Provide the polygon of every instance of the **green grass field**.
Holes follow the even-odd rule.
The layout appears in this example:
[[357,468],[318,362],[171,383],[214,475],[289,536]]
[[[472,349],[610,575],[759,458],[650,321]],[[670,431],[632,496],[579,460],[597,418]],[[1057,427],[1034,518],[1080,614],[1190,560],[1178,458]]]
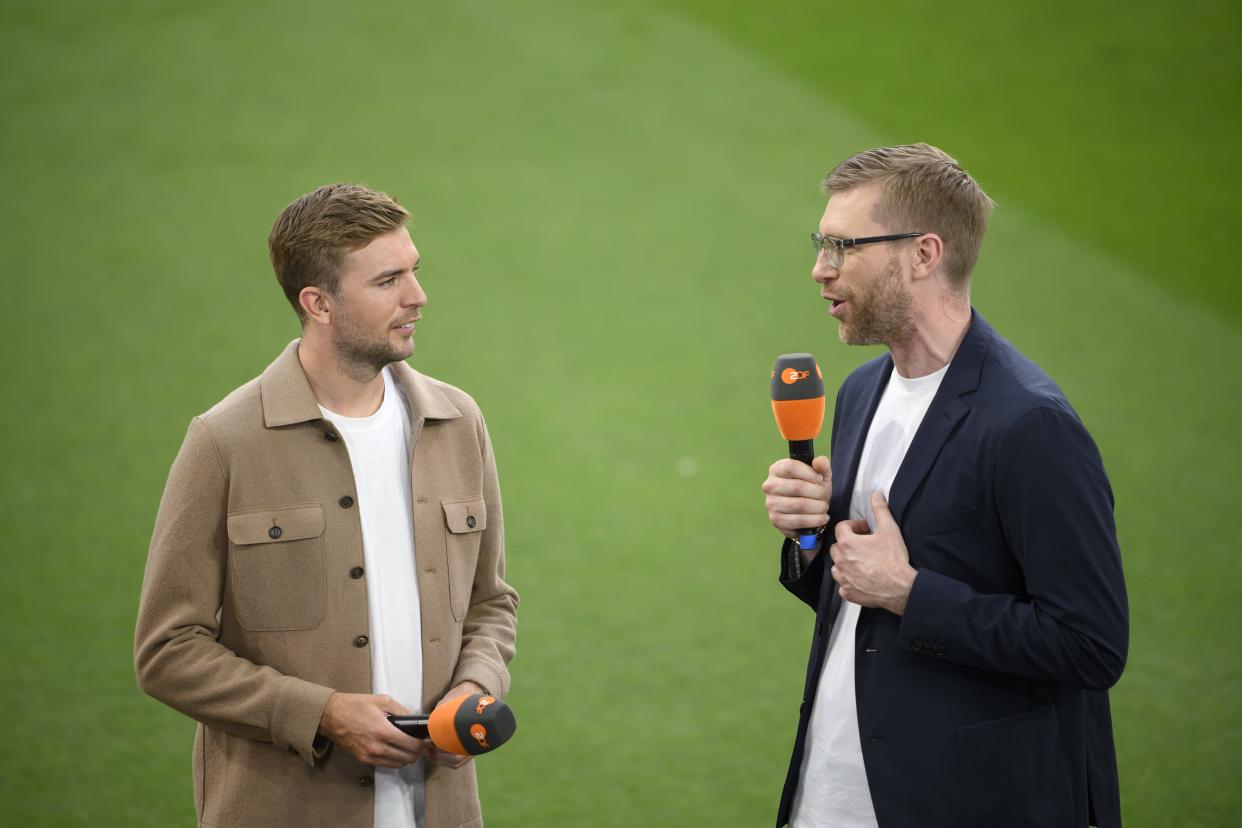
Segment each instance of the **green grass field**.
[[812,616],[776,584],[776,545],[757,487],[782,449],[767,406],[767,372],[776,353],[812,350],[827,368],[830,387],[877,350],[845,348],[810,282],[806,237],[823,209],[817,181],[838,159],[867,146],[925,140],[953,152],[999,203],[975,278],[974,304],[1061,384],[1098,441],[1112,479],[1132,605],[1129,667],[1112,696],[1127,826],[1224,826],[1242,812],[1242,564],[1236,527],[1242,405],[1242,295],[1234,262],[1242,116],[1242,12],[1236,3],[884,4],[645,2],[292,3],[5,3],[0,9],[0,145],[5,380],[0,643],[0,823],[15,825],[192,825],[189,721],[142,695],[132,679],[131,638],[147,542],[165,475],[190,418],[260,371],[298,329],[266,263],[266,232],[286,202],[323,182],[353,179],[393,193],[411,209],[430,300],[412,364],[474,393],[488,415],[505,491],[509,576],[523,596],[511,698],[522,728],[511,746],[479,762],[485,815],[492,826],[754,826],[771,822],[793,736]]

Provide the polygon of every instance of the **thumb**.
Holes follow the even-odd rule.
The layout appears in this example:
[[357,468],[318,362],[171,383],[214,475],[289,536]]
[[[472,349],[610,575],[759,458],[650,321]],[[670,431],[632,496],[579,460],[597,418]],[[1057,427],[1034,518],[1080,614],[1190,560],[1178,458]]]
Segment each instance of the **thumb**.
[[823,477],[826,481],[830,481],[831,477],[831,469],[829,459],[825,456],[821,455],[814,458],[811,464],[812,468]]
[[896,526],[896,522],[892,515],[889,505],[882,492],[878,489],[873,492],[872,499],[872,505],[876,523],[875,528],[877,531]]

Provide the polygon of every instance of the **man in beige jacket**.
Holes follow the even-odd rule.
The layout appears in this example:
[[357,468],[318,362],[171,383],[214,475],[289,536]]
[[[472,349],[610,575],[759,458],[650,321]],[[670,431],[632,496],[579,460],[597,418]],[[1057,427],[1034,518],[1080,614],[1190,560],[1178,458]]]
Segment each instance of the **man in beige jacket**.
[[506,695],[515,637],[517,593],[505,582],[501,504],[491,444],[479,408],[466,393],[408,368],[415,325],[427,300],[417,278],[420,256],[405,227],[409,214],[388,195],[342,183],[312,191],[285,208],[268,239],[276,276],[302,322],[302,332],[265,371],[193,421],[169,475],[151,542],[136,629],[135,664],[141,689],[198,721],[193,757],[193,782],[199,826],[439,827],[482,825],[473,764],[404,734],[386,720],[388,713],[429,712],[442,700],[470,692]]

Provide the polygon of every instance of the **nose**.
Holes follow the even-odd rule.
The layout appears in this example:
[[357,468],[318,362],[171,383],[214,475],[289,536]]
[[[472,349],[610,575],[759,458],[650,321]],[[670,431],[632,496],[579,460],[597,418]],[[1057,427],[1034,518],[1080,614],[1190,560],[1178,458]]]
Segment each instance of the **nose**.
[[402,305],[405,307],[421,307],[427,304],[428,298],[417,278],[412,272],[402,295]]
[[812,278],[814,282],[823,285],[839,276],[839,270],[828,263],[828,255],[821,250],[817,256],[812,271]]

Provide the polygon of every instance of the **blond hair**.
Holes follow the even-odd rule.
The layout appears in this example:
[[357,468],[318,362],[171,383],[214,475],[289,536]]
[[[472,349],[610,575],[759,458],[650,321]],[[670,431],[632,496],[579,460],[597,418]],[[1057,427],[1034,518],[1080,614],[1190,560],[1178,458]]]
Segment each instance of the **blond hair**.
[[323,186],[299,198],[285,208],[273,225],[268,241],[270,257],[278,282],[300,319],[306,319],[298,298],[303,288],[313,285],[333,294],[339,294],[339,268],[347,252],[360,249],[378,237],[404,226],[410,217],[408,212],[387,194],[354,184],[337,183]]
[[871,149],[854,155],[838,164],[823,180],[823,189],[829,196],[871,183],[881,183],[882,189],[874,218],[893,232],[931,232],[940,236],[944,244],[944,271],[951,285],[958,291],[965,288],[978,257],[989,216],[994,204],[974,179],[950,156],[936,147],[921,143]]

